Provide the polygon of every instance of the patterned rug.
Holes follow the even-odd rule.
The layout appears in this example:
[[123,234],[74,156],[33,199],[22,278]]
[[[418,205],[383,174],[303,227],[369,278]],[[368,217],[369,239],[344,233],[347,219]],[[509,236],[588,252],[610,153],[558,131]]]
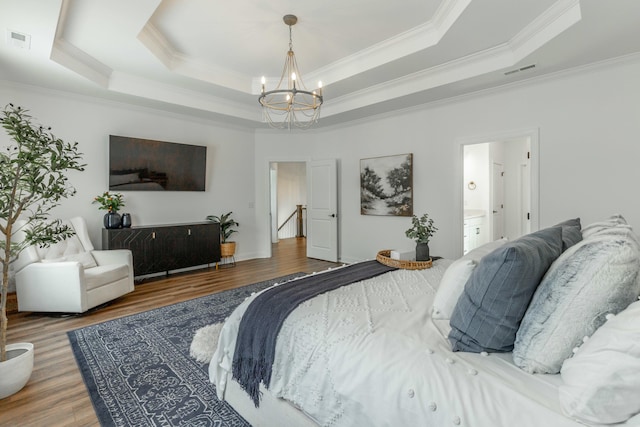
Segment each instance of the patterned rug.
[[68,332],[68,337],[98,418],[102,426],[190,426],[237,427],[249,425],[233,408],[217,399],[214,385],[209,382],[208,364],[198,362],[189,356],[189,349],[195,332],[202,327],[222,321],[249,295],[266,287],[305,274],[298,273],[287,276],[183,302]]

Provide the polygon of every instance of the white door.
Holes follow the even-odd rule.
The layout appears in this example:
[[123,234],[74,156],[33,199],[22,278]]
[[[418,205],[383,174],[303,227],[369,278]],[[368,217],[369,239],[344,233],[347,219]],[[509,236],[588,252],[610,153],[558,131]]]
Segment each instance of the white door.
[[504,237],[504,214],[503,216],[504,208],[504,168],[503,164],[497,163],[494,162],[492,166],[492,218],[493,240],[497,240]]
[[337,199],[337,168],[335,159],[310,162],[310,170],[308,174],[307,235],[307,256],[313,258],[336,262],[338,261]]

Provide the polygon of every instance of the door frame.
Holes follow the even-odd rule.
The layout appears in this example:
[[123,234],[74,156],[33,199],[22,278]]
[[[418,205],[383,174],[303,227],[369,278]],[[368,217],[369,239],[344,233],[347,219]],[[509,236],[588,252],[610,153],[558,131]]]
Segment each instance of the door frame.
[[265,159],[266,165],[264,178],[268,184],[265,194],[267,211],[265,220],[268,225],[267,229],[269,230],[268,238],[269,244],[267,248],[268,259],[272,257],[272,252],[271,248],[273,236],[272,223],[271,200],[272,195],[271,180],[271,164],[274,163],[297,162],[305,163],[307,175],[307,184],[308,182],[309,166],[312,158],[305,156],[279,157],[275,158],[269,158]]
[[455,240],[454,247],[457,251],[458,256],[462,256],[463,252],[463,217],[464,203],[463,184],[464,146],[469,145],[499,141],[518,139],[529,138],[531,154],[530,165],[530,185],[531,231],[537,231],[539,227],[539,155],[540,151],[539,146],[539,128],[528,128],[526,129],[508,130],[467,137],[462,137],[457,139],[454,145],[455,153],[455,162],[454,169],[455,173],[454,182],[454,204],[453,209],[454,231],[453,236]]
[[[504,180],[505,163],[499,163],[492,159],[490,166],[490,174],[491,178],[490,187],[490,202],[489,204],[490,212],[486,213],[490,223],[488,223],[490,240],[496,240],[496,211],[494,210],[496,206],[496,196],[499,189],[500,193],[501,205],[500,218],[501,222],[500,226],[500,230],[502,234],[500,237],[504,237],[506,220],[504,212],[505,195]],[[495,188],[497,184],[496,179],[496,169],[501,172],[499,188]]]

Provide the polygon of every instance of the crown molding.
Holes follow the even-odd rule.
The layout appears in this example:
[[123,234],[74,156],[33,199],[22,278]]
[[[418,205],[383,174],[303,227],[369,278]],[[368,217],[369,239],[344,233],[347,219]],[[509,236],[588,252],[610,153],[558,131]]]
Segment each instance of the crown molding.
[[260,111],[256,106],[255,110],[247,108],[246,104],[232,101],[210,95],[204,92],[186,89],[178,86],[161,83],[141,77],[117,71],[113,71],[108,90],[125,94],[196,109],[208,112],[256,122],[260,121]]
[[430,21],[362,50],[348,57],[339,60],[306,74],[307,79],[311,81],[321,80],[327,85],[353,76],[436,45],[449,30],[472,0],[445,0],[441,4]]
[[175,49],[167,39],[151,22],[147,22],[138,35],[138,39],[149,51],[154,56],[169,70],[180,75],[216,85],[232,89],[249,94],[253,93],[251,86],[252,81],[251,76],[240,74],[237,72],[187,56]]
[[581,13],[580,0],[559,0],[524,28],[514,37],[508,42],[513,53],[515,63],[527,56],[581,20],[582,16]]
[[323,116],[330,116],[366,106],[430,89],[503,69],[514,65],[580,20],[580,9],[579,0],[560,0],[519,32],[506,43],[405,76],[351,93],[328,101],[323,108]]
[[147,22],[137,36],[138,40],[148,49],[150,53],[154,56],[169,70],[173,69],[174,58],[177,54],[177,52],[164,36],[151,22]]
[[109,84],[109,80],[113,70],[93,57],[87,54],[72,44],[63,39],[56,39],[53,44],[50,56],[51,60],[72,71],[84,77],[102,87],[107,88]]

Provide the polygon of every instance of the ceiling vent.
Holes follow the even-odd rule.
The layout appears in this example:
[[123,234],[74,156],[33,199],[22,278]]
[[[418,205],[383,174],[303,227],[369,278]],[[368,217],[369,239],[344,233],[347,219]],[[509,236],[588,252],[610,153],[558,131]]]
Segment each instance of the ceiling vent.
[[511,75],[519,72],[529,70],[534,68],[537,66],[534,64],[529,64],[531,65],[523,66],[523,67],[511,70],[504,73],[505,76]]
[[7,44],[12,47],[29,50],[30,49],[31,35],[11,30],[7,30]]

